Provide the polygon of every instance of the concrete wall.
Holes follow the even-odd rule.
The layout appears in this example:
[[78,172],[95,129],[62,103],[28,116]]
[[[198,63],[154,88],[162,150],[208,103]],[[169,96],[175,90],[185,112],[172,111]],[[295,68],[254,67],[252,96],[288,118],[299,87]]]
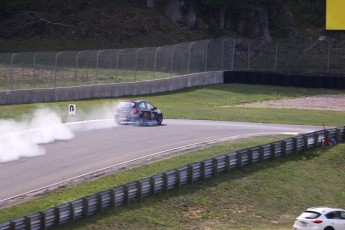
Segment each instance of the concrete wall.
[[45,102],[68,101],[98,98],[111,98],[123,96],[130,96],[141,95],[165,92],[191,87],[204,85],[217,84],[223,83],[223,71],[216,71],[214,72],[210,72],[198,73],[163,79],[137,82],[125,83],[103,84],[71,87],[57,88],[35,89],[4,91],[0,92],[0,105],[13,104],[38,103]]

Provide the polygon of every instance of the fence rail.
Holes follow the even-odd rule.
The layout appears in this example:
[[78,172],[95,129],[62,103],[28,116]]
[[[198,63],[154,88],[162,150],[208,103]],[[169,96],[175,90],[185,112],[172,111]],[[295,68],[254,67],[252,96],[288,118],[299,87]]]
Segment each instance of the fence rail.
[[131,202],[139,201],[146,197],[180,187],[186,184],[191,184],[197,181],[214,176],[216,176],[220,173],[230,172],[231,170],[278,157],[287,157],[291,155],[298,154],[306,150],[322,146],[325,140],[325,135],[339,143],[345,141],[345,127],[338,127],[314,132],[289,138],[279,141],[244,149],[229,153],[213,158],[194,163],[177,168],[146,178],[123,185],[82,198],[49,209],[44,211],[8,221],[0,224],[0,230],[34,230],[49,229],[55,227],[81,219],[97,213],[105,209],[124,206]]

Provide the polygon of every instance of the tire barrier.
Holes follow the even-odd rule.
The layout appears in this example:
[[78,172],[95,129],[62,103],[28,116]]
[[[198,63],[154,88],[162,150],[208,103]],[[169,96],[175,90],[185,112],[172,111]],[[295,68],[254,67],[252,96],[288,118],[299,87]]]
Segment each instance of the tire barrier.
[[345,89],[345,75],[325,74],[310,74],[296,73],[274,72],[269,72],[247,71],[224,71],[224,83],[234,83],[255,84],[292,87],[315,88],[340,89]]

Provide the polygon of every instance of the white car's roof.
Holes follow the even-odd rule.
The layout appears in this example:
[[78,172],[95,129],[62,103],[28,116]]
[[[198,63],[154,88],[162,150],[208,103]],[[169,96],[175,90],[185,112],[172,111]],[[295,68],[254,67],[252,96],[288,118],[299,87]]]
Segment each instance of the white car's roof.
[[309,208],[305,211],[313,211],[321,213],[325,212],[336,211],[345,211],[344,209],[337,208],[323,207],[312,207],[310,208]]

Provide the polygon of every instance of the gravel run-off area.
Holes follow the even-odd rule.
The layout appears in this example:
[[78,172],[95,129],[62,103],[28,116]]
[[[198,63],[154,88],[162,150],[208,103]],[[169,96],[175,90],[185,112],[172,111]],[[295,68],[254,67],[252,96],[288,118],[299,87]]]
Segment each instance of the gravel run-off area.
[[267,101],[255,103],[249,103],[239,106],[251,107],[284,108],[305,109],[322,110],[341,111],[345,111],[345,94],[330,94],[326,95],[320,95],[307,97],[290,99],[278,100]]

